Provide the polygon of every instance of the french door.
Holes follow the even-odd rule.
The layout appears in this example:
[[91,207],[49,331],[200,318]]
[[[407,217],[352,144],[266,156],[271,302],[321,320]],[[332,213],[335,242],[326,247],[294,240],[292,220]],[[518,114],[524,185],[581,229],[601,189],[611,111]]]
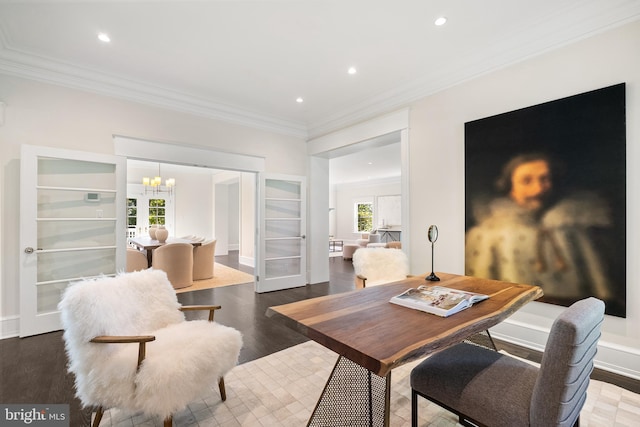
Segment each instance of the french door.
[[117,271],[124,271],[126,240],[125,233],[126,158],[36,146],[23,145],[21,155],[20,208],[20,337],[28,336],[61,329],[60,317],[57,306],[64,291],[70,282],[103,275],[115,275]]
[[265,174],[260,174],[259,197],[260,215],[258,265],[256,292],[266,292],[302,286],[306,285],[306,177],[300,176]]
[[154,192],[150,190],[145,190],[144,186],[137,184],[127,184],[127,226],[128,228],[127,237],[134,237],[148,235],[150,225],[154,224],[163,225],[169,230],[170,236],[175,236],[175,193],[159,192]]

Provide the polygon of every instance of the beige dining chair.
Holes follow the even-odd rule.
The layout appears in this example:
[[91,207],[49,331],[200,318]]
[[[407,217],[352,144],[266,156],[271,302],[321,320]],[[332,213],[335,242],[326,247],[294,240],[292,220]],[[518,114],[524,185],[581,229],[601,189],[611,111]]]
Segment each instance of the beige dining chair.
[[457,415],[460,423],[465,426],[515,427],[522,426],[544,427],[551,426],[570,427],[579,425],[579,416],[586,399],[586,393],[604,317],[604,302],[592,297],[577,302],[565,309],[553,323],[539,368],[521,360],[471,344],[462,343],[444,350],[428,358],[412,370],[410,380],[412,391],[412,427],[418,426],[417,395],[422,396]]
[[153,268],[165,271],[172,286],[176,289],[192,286],[193,282],[193,246],[189,243],[168,243],[155,249],[153,253],[152,264]]
[[214,277],[215,249],[216,239],[204,242],[201,246],[193,246],[193,280],[202,280]]
[[126,255],[126,272],[130,272],[143,270],[148,268],[148,261],[146,255],[140,251],[136,249],[132,248],[127,248]]

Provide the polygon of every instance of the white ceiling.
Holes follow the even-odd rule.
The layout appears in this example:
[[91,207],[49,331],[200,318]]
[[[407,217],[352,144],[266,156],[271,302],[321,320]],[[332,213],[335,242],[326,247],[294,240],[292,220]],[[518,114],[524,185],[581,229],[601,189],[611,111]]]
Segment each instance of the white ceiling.
[[330,161],[330,184],[345,184],[366,181],[370,182],[374,181],[387,180],[401,177],[401,165],[400,142],[396,143],[367,149],[362,151],[333,158]]
[[[640,0],[335,0],[67,1],[0,0],[0,73],[64,85],[307,138],[404,106],[409,102],[462,81],[633,20],[640,18]],[[444,27],[437,27],[432,24],[440,14],[450,19]],[[97,34],[102,31],[111,35],[111,44],[98,42]],[[351,65],[359,70],[354,76],[346,73]],[[297,96],[305,99],[301,104],[295,102]]]

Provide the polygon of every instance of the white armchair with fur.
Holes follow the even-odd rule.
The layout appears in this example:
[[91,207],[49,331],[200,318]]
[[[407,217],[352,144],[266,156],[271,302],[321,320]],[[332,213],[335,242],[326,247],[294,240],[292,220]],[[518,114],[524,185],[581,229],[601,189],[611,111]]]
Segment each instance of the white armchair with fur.
[[[98,407],[93,426],[98,426],[105,409],[116,407],[127,411],[160,417],[166,426],[171,426],[173,415],[201,396],[213,384],[218,384],[222,400],[226,399],[223,376],[236,365],[243,338],[238,330],[213,322],[214,312],[220,306],[181,306],[177,300],[175,291],[163,271],[150,269],[131,273],[122,273],[115,277],[107,277],[77,282],[67,288],[59,305],[61,311],[65,345],[69,363],[69,371],[75,374],[76,393],[84,406]],[[209,320],[186,321],[183,312],[189,310],[209,310]]]
[[406,279],[409,274],[409,265],[408,258],[402,250],[386,248],[359,248],[353,255],[353,259],[354,271],[356,275],[355,280],[356,289],[388,283],[400,280]]

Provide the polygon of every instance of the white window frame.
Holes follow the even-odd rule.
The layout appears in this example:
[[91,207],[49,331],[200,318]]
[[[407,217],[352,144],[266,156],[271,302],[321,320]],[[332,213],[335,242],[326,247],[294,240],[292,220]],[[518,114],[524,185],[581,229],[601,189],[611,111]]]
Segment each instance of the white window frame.
[[[368,197],[366,198],[359,198],[354,200],[353,205],[353,227],[354,233],[364,233],[373,231],[375,222],[375,205],[373,197]],[[371,205],[372,216],[372,220],[371,224],[372,226],[371,230],[358,230],[358,206],[363,204],[367,204]]]
[[127,184],[127,199],[137,199],[137,219],[136,236],[143,236],[148,234],[149,226],[149,200],[154,199],[165,199],[165,226],[169,231],[170,235],[174,236],[175,228],[175,187],[172,193],[168,193],[152,194],[150,190],[145,193],[145,189],[143,185],[139,184]]

